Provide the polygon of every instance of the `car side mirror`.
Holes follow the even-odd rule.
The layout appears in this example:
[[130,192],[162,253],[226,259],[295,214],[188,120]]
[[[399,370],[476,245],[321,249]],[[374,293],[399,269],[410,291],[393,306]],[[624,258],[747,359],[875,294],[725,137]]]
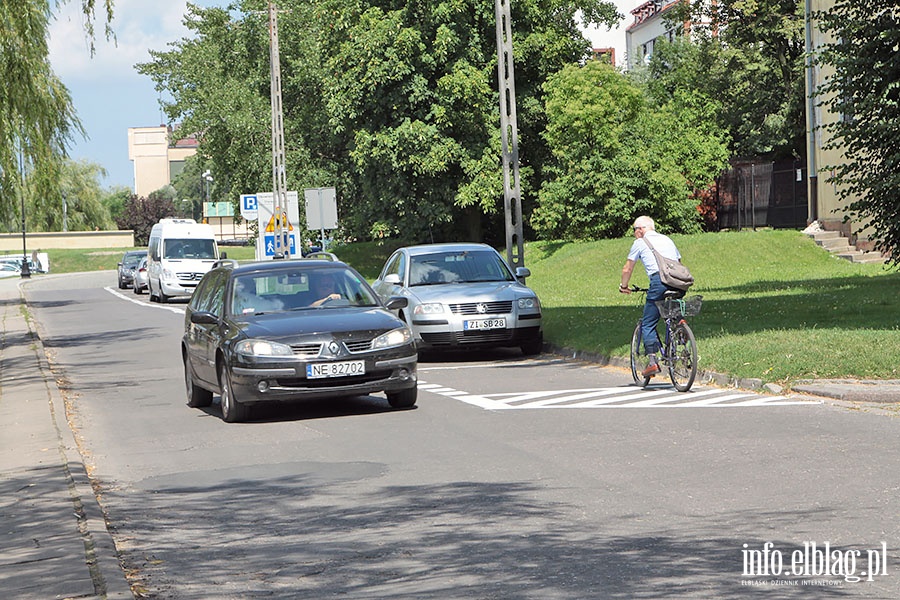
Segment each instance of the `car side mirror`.
[[192,313],[190,319],[191,323],[197,324],[212,325],[218,324],[219,319],[216,315],[210,312],[206,311],[198,311]]
[[397,274],[393,273],[387,275],[383,280],[384,283],[395,285],[401,285],[401,277]]
[[390,310],[397,310],[408,307],[408,298],[399,296],[391,296],[385,304],[386,308]]
[[526,267],[517,267],[515,273],[516,279],[524,279],[531,276],[530,270]]

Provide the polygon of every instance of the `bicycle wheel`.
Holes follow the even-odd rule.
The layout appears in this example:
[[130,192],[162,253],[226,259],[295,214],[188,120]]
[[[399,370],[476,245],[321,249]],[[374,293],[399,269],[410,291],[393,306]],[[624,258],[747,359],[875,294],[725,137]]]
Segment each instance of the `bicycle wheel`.
[[641,387],[645,387],[650,381],[650,377],[644,377],[642,373],[649,363],[647,357],[641,353],[642,339],[642,333],[641,324],[639,321],[633,333],[631,345],[630,360],[630,364],[634,382]]
[[685,392],[690,389],[696,376],[697,368],[697,349],[694,334],[686,322],[682,321],[673,327],[668,355],[668,368],[671,381],[678,391]]

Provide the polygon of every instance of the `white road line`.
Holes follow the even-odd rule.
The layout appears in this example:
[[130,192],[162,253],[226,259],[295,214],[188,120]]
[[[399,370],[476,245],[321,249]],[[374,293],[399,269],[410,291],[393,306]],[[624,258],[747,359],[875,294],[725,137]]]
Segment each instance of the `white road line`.
[[141,306],[165,310],[179,314],[184,314],[184,308],[182,307],[166,306],[143,302],[137,299],[129,297],[110,287],[104,287],[105,290],[122,299],[137,304]]

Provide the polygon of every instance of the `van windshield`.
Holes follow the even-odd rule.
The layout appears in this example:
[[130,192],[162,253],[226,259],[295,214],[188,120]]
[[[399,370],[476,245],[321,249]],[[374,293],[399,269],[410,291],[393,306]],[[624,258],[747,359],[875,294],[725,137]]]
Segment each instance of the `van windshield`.
[[216,247],[215,240],[209,239],[166,239],[164,243],[163,258],[168,259],[216,259]]

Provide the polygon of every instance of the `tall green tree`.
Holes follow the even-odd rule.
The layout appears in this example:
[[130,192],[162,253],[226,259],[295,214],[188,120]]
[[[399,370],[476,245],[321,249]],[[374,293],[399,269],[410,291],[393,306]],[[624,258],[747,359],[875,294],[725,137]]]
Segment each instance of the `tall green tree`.
[[56,197],[40,196],[32,194],[28,207],[29,229],[36,231],[61,231],[65,228],[69,231],[107,230],[114,228],[114,223],[108,209],[103,202],[104,193],[100,184],[100,178],[106,175],[105,170],[99,165],[85,161],[73,161],[66,158],[60,166],[58,183],[60,195]]
[[648,69],[648,84],[657,102],[664,102],[678,90],[693,90],[720,101],[716,117],[720,126],[728,130],[731,140],[731,151],[734,158],[759,156],[775,159],[805,156],[804,19],[803,0],[720,0],[716,2],[681,3],[671,11],[671,26],[684,33],[682,25],[687,20],[695,23],[689,35],[656,44]]
[[[46,0],[16,0],[0,2],[0,82],[0,165],[0,219],[9,227],[21,217],[18,208],[29,189],[34,198],[60,198],[60,175],[68,144],[83,130],[75,112],[69,92],[53,72],[50,66],[47,39],[48,24],[55,4]],[[93,43],[95,13],[99,3],[95,0],[81,0],[86,34]],[[105,8],[107,35],[111,34],[108,24],[112,18],[113,0],[101,0],[99,6]]]
[[680,90],[662,106],[653,106],[640,86],[608,65],[590,60],[585,66],[570,65],[546,82],[548,126],[545,134],[556,161],[540,191],[540,205],[533,215],[533,226],[544,238],[591,239],[620,236],[638,215],[651,215],[670,231],[695,232],[701,229],[695,192],[706,187],[727,163],[727,135],[715,124],[716,103],[695,92]]
[[838,164],[825,166],[833,175],[828,181],[836,184],[840,198],[849,202],[848,214],[873,230],[877,249],[890,253],[890,264],[894,267],[900,266],[900,154],[897,150],[900,133],[900,71],[900,3],[871,0],[837,0],[832,9],[817,16],[823,29],[834,39],[821,50],[819,60],[836,70],[819,91],[819,98],[838,118],[826,126],[827,148],[842,150],[843,160]]
[[[502,196],[496,63],[495,17],[492,3],[456,0],[427,3],[410,0],[285,0],[279,3],[279,29],[288,183],[290,189],[333,185],[339,189],[339,216],[347,235],[366,238],[381,232],[416,239],[482,236],[481,227],[503,223],[498,211]],[[199,34],[196,39],[177,41],[169,52],[153,53],[153,61],[137,67],[174,98],[164,108],[173,120],[183,119],[185,129],[201,136],[201,152],[212,161],[216,182],[226,182],[231,195],[271,189],[268,40],[262,2],[247,0],[237,3],[239,13],[193,7],[186,23]],[[549,75],[586,54],[589,45],[573,20],[579,8],[587,21],[614,24],[617,14],[613,4],[604,0],[526,0],[513,5],[513,23],[523,184],[526,191],[550,155],[541,134],[545,125],[541,84]]]

